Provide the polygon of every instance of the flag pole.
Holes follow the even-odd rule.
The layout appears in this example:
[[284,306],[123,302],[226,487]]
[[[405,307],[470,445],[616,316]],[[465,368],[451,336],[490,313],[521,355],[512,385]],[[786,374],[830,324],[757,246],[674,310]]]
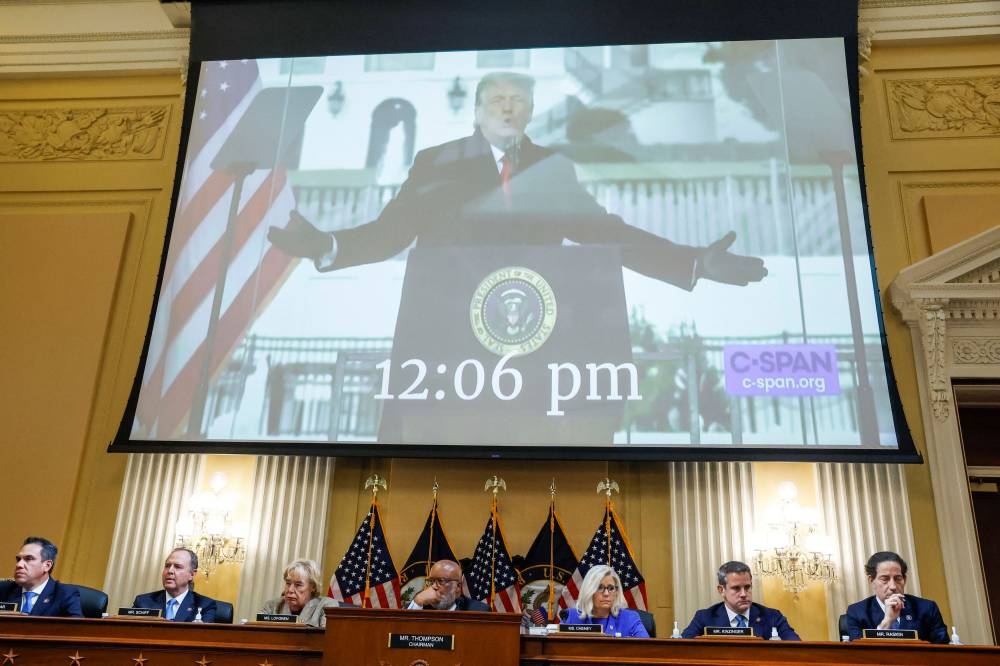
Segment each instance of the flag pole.
[[373,534],[375,522],[375,512],[378,506],[377,495],[379,487],[387,490],[387,481],[376,473],[367,479],[364,486],[366,490],[370,488],[372,492],[372,496],[371,507],[369,513],[369,522],[368,543],[366,563],[365,584],[362,602],[362,608],[371,608],[370,593],[371,563],[373,544]]
[[555,503],[556,486],[554,476],[549,488],[550,492],[550,503],[549,526],[550,531],[549,540],[549,575],[548,580],[549,604],[551,608],[555,598],[554,591],[554,545],[555,523],[554,509]]
[[605,492],[606,496],[605,529],[607,544],[607,565],[611,567],[612,557],[611,513],[613,508],[612,496],[612,492],[620,492],[618,484],[612,479],[606,477],[597,484],[597,493]]
[[439,487],[438,481],[435,476],[432,488],[432,503],[430,528],[428,542],[428,550],[424,576],[428,575],[431,567],[433,565],[432,558],[433,550],[434,528],[436,521],[437,499]]
[[495,611],[495,570],[496,548],[497,518],[498,493],[501,488],[506,490],[506,484],[504,479],[494,475],[486,481],[485,491],[492,492],[491,507],[491,552],[490,575],[490,591],[489,604],[491,611]]

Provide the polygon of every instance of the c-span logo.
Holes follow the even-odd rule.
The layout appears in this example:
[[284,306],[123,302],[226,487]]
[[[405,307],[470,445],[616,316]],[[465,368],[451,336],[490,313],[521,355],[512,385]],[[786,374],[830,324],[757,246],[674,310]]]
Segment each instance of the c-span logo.
[[537,272],[523,267],[506,267],[491,273],[477,286],[471,301],[470,312],[471,326],[476,337],[486,349],[501,356],[528,354],[540,348],[551,334],[557,318],[557,309],[555,296],[548,282]]

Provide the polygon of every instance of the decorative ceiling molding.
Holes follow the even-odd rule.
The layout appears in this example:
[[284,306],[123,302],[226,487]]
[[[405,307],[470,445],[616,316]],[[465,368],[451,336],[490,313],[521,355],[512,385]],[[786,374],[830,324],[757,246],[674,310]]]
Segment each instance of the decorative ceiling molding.
[[862,30],[871,30],[873,43],[905,43],[932,40],[959,41],[988,39],[1000,37],[1000,0],[861,0],[859,7],[859,25]]
[[185,72],[190,42],[190,3],[180,2],[162,5],[156,0],[46,0],[42,2],[12,2],[0,0],[0,75],[51,74],[67,74],[83,72],[136,71],[170,71]]

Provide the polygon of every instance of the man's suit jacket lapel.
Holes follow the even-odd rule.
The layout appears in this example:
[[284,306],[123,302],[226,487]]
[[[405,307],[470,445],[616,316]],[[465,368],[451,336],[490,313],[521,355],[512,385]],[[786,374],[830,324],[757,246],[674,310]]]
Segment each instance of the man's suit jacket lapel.
[[30,615],[35,616],[43,615],[45,610],[49,608],[54,601],[55,580],[50,576],[43,590],[35,600]]
[[198,599],[193,590],[189,590],[185,598],[181,607],[179,608],[175,617],[175,621],[190,622],[195,619],[197,612]]
[[712,619],[712,624],[709,626],[724,627],[731,626],[725,604],[724,603],[719,605]]
[[877,628],[884,618],[885,614],[878,602],[877,597],[873,596],[869,598],[868,605],[868,618],[871,628]]

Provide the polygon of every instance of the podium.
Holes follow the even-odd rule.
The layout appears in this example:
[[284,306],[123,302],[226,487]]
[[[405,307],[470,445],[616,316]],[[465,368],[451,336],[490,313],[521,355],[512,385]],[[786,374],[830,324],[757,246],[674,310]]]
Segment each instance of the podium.
[[[369,666],[373,664],[402,665],[414,664],[484,666],[510,666],[519,662],[521,614],[510,613],[344,608],[327,608],[326,613],[326,628],[323,666]],[[408,646],[421,644],[443,646],[438,648]]]
[[[379,443],[393,444],[533,445],[544,444],[611,446],[613,433],[621,427],[626,395],[631,385],[626,370],[609,370],[632,361],[619,247],[613,246],[510,245],[463,247],[416,247],[409,253],[394,336],[388,388],[379,429]],[[553,409],[553,391],[569,397],[558,400],[558,409]],[[592,375],[587,364],[601,364],[605,368]],[[521,377],[516,389],[514,373]]]

